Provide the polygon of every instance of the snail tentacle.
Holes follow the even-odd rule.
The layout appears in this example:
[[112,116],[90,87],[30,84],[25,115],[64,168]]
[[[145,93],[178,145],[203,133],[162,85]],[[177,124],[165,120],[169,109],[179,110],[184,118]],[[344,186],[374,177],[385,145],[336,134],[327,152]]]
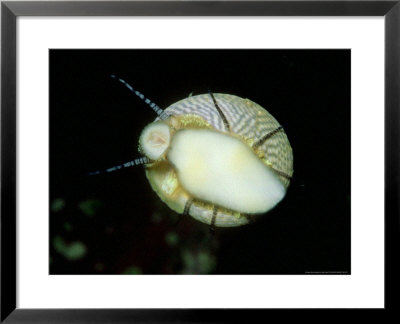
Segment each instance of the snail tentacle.
[[95,175],[112,172],[125,168],[131,167],[139,165],[142,165],[150,163],[150,160],[146,157],[142,157],[134,160],[129,161],[119,165],[114,166],[110,168],[106,169],[102,171],[98,171],[90,172],[87,174],[90,176]]
[[124,85],[133,93],[142,100],[156,112],[160,119],[164,120],[168,118],[168,114],[156,104],[146,97],[140,92],[136,90],[128,83],[124,80],[114,75],[111,75],[111,77],[117,80]]

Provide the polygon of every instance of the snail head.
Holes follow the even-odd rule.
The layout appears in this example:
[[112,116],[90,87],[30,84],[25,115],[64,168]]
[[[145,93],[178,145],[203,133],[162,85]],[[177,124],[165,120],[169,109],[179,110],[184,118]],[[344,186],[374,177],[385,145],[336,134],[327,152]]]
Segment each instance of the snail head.
[[158,160],[162,158],[165,154],[170,144],[171,134],[169,125],[162,121],[158,121],[152,123],[145,127],[140,136],[139,143],[140,151],[147,157],[152,160]]

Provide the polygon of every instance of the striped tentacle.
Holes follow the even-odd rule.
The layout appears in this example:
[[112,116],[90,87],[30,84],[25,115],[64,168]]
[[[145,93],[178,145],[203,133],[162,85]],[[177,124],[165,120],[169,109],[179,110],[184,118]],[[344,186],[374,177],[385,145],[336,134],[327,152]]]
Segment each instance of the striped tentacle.
[[144,165],[151,162],[150,161],[147,157],[142,157],[134,160],[129,161],[119,165],[114,166],[110,168],[106,169],[102,171],[98,171],[90,172],[88,174],[89,176],[96,175],[100,174],[113,172],[124,168],[127,168],[139,165]]
[[124,80],[114,75],[111,75],[111,77],[117,80],[127,87],[129,90],[142,100],[156,112],[160,119],[164,120],[168,118],[168,114],[156,104],[146,97],[140,92],[136,90],[128,83]]

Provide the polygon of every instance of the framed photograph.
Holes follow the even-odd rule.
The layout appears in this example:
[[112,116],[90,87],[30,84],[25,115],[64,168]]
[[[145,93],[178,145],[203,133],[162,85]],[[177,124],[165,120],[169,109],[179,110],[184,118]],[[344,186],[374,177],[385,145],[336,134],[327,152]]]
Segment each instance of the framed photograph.
[[[237,49],[65,50],[50,49],[50,274],[238,274],[350,274],[350,50],[285,50]],[[254,173],[258,168],[258,160],[248,160],[245,168],[239,166],[246,152],[230,153],[241,148],[242,142],[259,156],[273,173]],[[330,131],[316,136],[316,124],[324,124]],[[213,152],[209,140],[218,152],[224,151],[224,146],[236,144],[224,154]],[[268,102],[268,112],[255,102]],[[224,159],[222,171],[214,159]],[[174,142],[186,133],[188,140]],[[167,102],[156,100],[154,96],[166,98]],[[296,162],[296,178],[293,171],[294,158]],[[181,151],[184,155],[184,161],[176,154]],[[312,241],[304,236],[311,231]],[[337,147],[334,159],[331,147]],[[321,218],[321,210],[326,209],[325,216]],[[315,171],[315,165],[324,166]]]
[[127,1],[123,2],[3,1],[1,5],[1,139],[2,164],[1,233],[1,320],[8,323],[27,322],[202,322],[242,322],[249,316],[275,309],[359,309],[394,310],[391,295],[398,283],[392,262],[398,253],[399,233],[398,219],[399,31],[400,4],[396,1],[253,1]]

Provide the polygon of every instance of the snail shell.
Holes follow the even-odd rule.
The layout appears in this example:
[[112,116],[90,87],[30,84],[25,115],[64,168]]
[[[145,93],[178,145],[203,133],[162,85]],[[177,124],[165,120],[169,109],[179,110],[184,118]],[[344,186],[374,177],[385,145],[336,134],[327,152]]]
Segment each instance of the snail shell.
[[292,149],[284,130],[272,115],[259,105],[251,100],[228,94],[212,93],[188,97],[173,104],[164,110],[167,117],[163,120],[158,118],[143,130],[139,142],[139,151],[150,159],[151,163],[146,166],[146,175],[153,189],[168,206],[178,213],[187,214],[204,223],[221,227],[231,227],[244,225],[253,220],[253,216],[264,213],[273,208],[285,195],[293,173],[293,160]]

